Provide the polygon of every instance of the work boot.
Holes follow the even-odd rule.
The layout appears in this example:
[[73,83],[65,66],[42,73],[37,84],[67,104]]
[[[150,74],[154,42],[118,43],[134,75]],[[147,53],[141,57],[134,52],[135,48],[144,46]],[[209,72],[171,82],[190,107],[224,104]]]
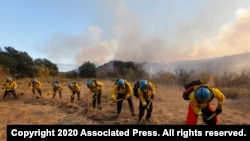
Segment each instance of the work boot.
[[15,92],[14,91],[13,95],[15,99],[19,99],[18,98]]
[[102,110],[102,105],[100,103],[98,106],[99,111],[100,110]]
[[74,96],[71,96],[71,102],[75,101],[74,100]]
[[52,98],[53,99],[54,99],[56,94],[54,92]]
[[118,120],[120,116],[120,114],[117,114],[116,117]]
[[146,118],[146,122],[151,123],[151,119],[150,118]]
[[6,92],[3,96],[3,101],[7,95],[7,94]]

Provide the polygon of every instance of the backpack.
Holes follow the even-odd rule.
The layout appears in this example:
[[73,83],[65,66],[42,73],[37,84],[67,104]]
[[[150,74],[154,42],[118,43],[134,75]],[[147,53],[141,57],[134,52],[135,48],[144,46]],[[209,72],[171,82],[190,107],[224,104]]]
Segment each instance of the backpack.
[[133,87],[133,95],[137,98],[139,98],[138,92],[139,86],[139,81],[135,82],[135,83]]
[[185,91],[184,89],[183,95],[182,95],[184,100],[189,100],[189,95],[192,94],[190,93],[194,91],[194,87],[193,86],[204,84],[205,83],[201,80],[196,80],[192,81],[184,85]]

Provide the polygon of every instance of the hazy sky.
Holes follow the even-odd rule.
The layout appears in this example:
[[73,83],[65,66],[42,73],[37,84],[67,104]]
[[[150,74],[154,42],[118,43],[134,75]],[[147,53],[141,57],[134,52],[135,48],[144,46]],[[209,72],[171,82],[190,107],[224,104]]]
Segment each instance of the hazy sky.
[[[140,62],[168,63],[180,60],[186,60],[203,59],[248,52],[250,51],[250,0],[0,0],[0,47],[10,46],[19,51],[26,51],[33,59],[42,58],[46,58],[54,63],[75,64],[79,66],[86,61],[94,63],[98,66],[113,60],[131,61]],[[60,68],[59,71],[67,71]],[[67,68],[70,70],[75,68]]]

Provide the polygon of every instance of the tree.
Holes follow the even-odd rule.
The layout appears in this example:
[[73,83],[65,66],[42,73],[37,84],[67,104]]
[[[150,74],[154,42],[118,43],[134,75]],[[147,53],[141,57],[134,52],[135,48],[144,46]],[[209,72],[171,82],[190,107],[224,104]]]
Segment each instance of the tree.
[[85,78],[95,78],[96,76],[96,68],[95,64],[88,61],[85,61],[79,68],[79,73],[80,77]]
[[148,76],[148,75],[141,64],[135,64],[135,63],[130,61],[126,62],[120,61],[114,61],[113,64],[113,73],[115,73],[117,77],[121,77],[125,79],[132,80],[138,80],[143,78],[147,78]]
[[12,47],[5,47],[6,53],[4,54],[11,58],[15,60],[14,62],[13,60],[10,62],[15,63],[16,61],[16,67],[14,68],[9,68],[11,69],[10,72],[14,74],[23,74],[21,75],[32,77],[34,74],[35,70],[33,60],[26,52],[21,52],[16,50]]
[[179,68],[175,69],[175,71],[177,80],[177,84],[179,85],[183,85],[187,83],[189,78],[196,72],[193,70],[191,70],[188,72],[185,70],[181,68]]
[[0,52],[0,64],[4,66],[3,67],[5,71],[8,70],[7,74],[8,73],[15,74],[16,72],[17,63],[15,59],[11,57],[9,57],[6,53],[2,52]]
[[[40,67],[39,73],[44,72],[44,74],[46,70],[46,73],[48,73],[53,76],[57,75],[58,73],[58,69],[57,65],[46,59],[45,58],[43,59],[37,58],[39,59],[35,59],[34,61],[35,67],[36,65],[37,72],[38,74],[38,67]],[[42,71],[43,69],[44,71]],[[47,75],[49,74],[45,74]]]
[[133,81],[139,80],[143,78],[148,78],[149,76],[149,74],[144,70],[143,65],[143,64],[131,62],[132,61],[125,62],[117,60],[113,60],[115,61],[111,61],[97,68],[97,76],[100,78],[122,78]]

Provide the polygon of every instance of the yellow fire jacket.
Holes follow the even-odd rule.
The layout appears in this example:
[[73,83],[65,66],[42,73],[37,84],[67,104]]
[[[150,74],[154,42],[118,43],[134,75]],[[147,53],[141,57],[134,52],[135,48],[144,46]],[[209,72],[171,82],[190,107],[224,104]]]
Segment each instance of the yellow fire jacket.
[[92,94],[96,94],[101,93],[102,89],[104,85],[103,83],[99,81],[96,81],[91,83],[94,83],[94,86],[90,87],[89,88],[89,89],[91,93]]
[[149,84],[149,89],[146,91],[142,91],[139,87],[138,92],[139,99],[143,105],[146,105],[146,101],[148,98],[148,100],[152,98],[150,97],[155,97],[155,88],[153,84],[151,83],[153,82],[148,82]]
[[213,98],[211,101],[206,102],[202,103],[198,103],[194,95],[195,91],[198,87],[199,86],[194,86],[194,91],[190,93],[192,94],[189,95],[189,97],[190,101],[189,99],[190,104],[194,111],[197,115],[200,115],[201,111],[201,109],[205,108],[206,106],[212,102],[212,101],[213,100],[216,99],[217,99],[217,104],[221,106],[224,104],[225,98],[224,94],[218,89],[213,87],[209,86],[208,87],[213,94],[214,96]]
[[56,86],[52,86],[52,90],[55,91],[61,91],[62,90],[62,86],[63,85],[59,84]]
[[111,99],[116,99],[116,95],[117,93],[131,96],[133,91],[132,88],[131,84],[129,82],[125,81],[125,87],[123,88],[119,88],[118,85],[115,85],[111,91],[110,96],[111,94]]
[[15,81],[11,81],[13,82],[8,82],[4,83],[2,88],[6,90],[6,91],[13,90],[17,88],[17,85]]
[[73,86],[69,88],[71,94],[74,90],[76,92],[80,92],[81,87],[80,86],[80,85],[76,83],[72,85]]
[[29,83],[29,87],[33,89],[39,89],[41,86],[41,82],[37,80],[35,81],[37,82],[34,82],[30,81]]

